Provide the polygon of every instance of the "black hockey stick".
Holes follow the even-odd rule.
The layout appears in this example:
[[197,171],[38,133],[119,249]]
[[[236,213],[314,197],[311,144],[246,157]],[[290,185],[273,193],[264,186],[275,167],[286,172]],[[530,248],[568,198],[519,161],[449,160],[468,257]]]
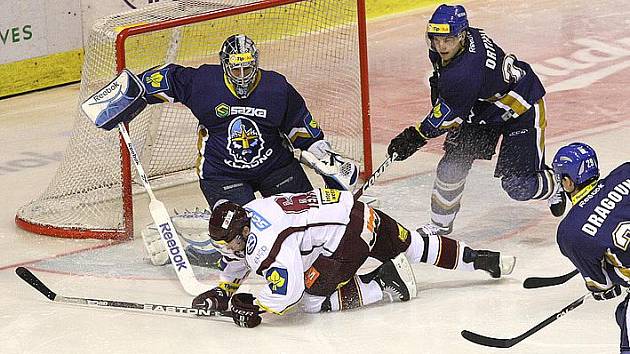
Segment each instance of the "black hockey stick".
[[536,288],[553,286],[562,284],[566,282],[572,278],[580,272],[576,269],[567,274],[560,276],[544,278],[546,277],[532,277],[526,278],[523,284],[523,287],[529,289]]
[[378,167],[366,181],[362,186],[361,189],[354,194],[354,200],[356,200],[363,195],[364,191],[371,187],[375,182],[378,177],[383,173],[386,168],[390,166],[392,162],[396,159],[398,153],[393,153],[392,155],[387,157],[385,161]]
[[55,293],[44,284],[29,270],[23,267],[18,267],[15,271],[18,276],[53,302],[57,302],[90,307],[113,308],[125,310],[139,311],[146,313],[196,318],[203,317],[232,317],[230,311],[205,310],[175,305],[164,305],[145,303],[138,303],[121,301],[62,296]]
[[535,333],[579,306],[584,302],[586,297],[591,295],[589,293],[582,296],[558,312],[552,315],[543,321],[519,336],[505,339],[489,337],[481,335],[465,330],[460,333],[466,339],[477,344],[491,347],[502,348],[509,348]]

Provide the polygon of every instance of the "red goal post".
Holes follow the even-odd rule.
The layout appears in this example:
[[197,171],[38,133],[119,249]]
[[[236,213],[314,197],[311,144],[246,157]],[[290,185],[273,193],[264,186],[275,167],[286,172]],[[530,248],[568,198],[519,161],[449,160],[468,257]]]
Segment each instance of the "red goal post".
[[[362,177],[372,173],[365,7],[364,0],[272,0],[258,1],[236,0],[211,1],[201,0],[181,0],[156,3],[147,7],[103,18],[94,24],[86,46],[79,103],[108,82],[125,67],[138,73],[151,67],[168,63],[196,66],[205,63],[218,63],[218,52],[224,39],[235,33],[244,33],[251,37],[259,47],[261,68],[281,72],[304,97],[310,110],[337,151],[361,163]],[[73,131],[62,162],[49,186],[41,195],[18,210],[15,219],[19,227],[30,232],[57,237],[76,238],[125,239],[134,237],[133,195],[144,192],[140,184],[135,182],[128,150],[118,133],[99,130],[77,109]],[[195,181],[194,167],[197,155],[196,119],[184,105],[166,103],[147,107],[128,127],[152,186],[168,186]]]

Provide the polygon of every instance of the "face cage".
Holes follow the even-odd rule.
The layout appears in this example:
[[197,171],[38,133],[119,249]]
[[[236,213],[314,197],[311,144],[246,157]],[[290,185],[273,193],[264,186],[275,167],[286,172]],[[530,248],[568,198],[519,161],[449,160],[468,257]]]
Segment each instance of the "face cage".
[[[229,59],[225,59],[222,64],[224,72],[228,78],[230,82],[234,85],[237,93],[241,98],[247,97],[250,88],[253,83],[258,72],[258,64],[256,58],[252,64],[230,64],[226,61]],[[231,70],[240,69],[241,76],[235,76]],[[244,74],[244,68],[252,68],[251,72],[246,77]]]

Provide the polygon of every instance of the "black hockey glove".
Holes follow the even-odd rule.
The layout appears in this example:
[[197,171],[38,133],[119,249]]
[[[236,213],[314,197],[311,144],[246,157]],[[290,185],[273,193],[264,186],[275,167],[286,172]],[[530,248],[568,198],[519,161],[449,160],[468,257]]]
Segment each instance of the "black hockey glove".
[[230,298],[226,291],[218,287],[216,287],[199,295],[193,299],[192,303],[192,307],[197,309],[208,310],[213,310],[226,311],[228,308],[228,302]]
[[616,285],[611,288],[607,290],[599,292],[592,292],[592,295],[594,299],[599,301],[612,299],[622,294],[622,290],[620,286],[621,285]]
[[246,293],[237,293],[232,298],[232,305],[231,310],[234,323],[241,327],[250,328],[256,327],[261,323],[262,319],[259,314],[260,308],[256,305],[253,302],[255,298],[252,294]]
[[391,141],[388,147],[388,155],[392,156],[394,152],[398,154],[396,160],[401,161],[406,159],[426,144],[427,141],[413,125],[404,130],[394,138]]
[[429,78],[429,82],[431,93],[431,102],[434,107],[437,103],[438,97],[439,97],[438,84],[438,75],[437,71],[434,71],[432,76]]

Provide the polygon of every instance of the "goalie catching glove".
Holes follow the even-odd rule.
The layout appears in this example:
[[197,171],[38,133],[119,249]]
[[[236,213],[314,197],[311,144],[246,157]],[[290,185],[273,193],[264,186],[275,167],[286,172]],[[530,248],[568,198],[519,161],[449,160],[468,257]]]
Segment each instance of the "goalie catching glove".
[[300,158],[300,162],[314,169],[319,174],[322,176],[328,188],[353,191],[358,181],[359,169],[356,164],[352,161],[343,157],[334,151],[328,142],[324,140],[320,140],[313,143],[306,151],[301,151]]
[[136,116],[146,107],[147,103],[144,98],[145,90],[144,86],[135,75],[125,68],[117,77],[82,103],[81,108],[84,114],[99,128],[107,130],[111,130],[121,123],[129,122]]

